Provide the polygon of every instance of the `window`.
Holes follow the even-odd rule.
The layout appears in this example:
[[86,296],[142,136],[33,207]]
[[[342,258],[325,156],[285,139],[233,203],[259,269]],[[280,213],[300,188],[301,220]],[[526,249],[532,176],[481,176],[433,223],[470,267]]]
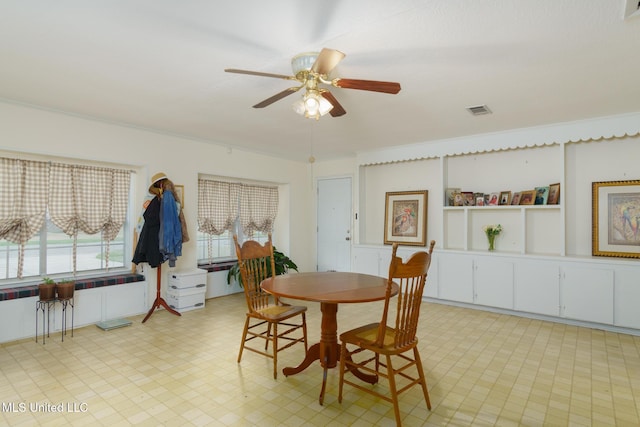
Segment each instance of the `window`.
[[0,158],[0,286],[14,286],[19,279],[38,279],[43,276],[62,277],[75,277],[79,273],[87,275],[113,268],[122,269],[128,264],[124,261],[130,257],[130,247],[124,243],[131,241],[128,231],[131,171],[91,166],[31,160]]
[[[236,233],[240,244],[247,240],[254,240],[262,244],[268,241],[268,232],[255,231],[251,237],[244,234],[241,229],[237,221],[233,233],[228,230],[220,235],[211,235],[198,231],[197,247],[198,255],[198,265],[210,264],[211,262],[231,260],[236,258],[234,243],[232,234]],[[211,248],[208,247],[211,240]]]
[[199,264],[235,259],[235,250],[232,234],[238,234],[240,243],[249,238],[263,243],[267,241],[268,235],[273,229],[273,223],[278,209],[278,186],[237,183],[201,178],[198,185],[198,235],[197,240],[198,260]]
[[[73,275],[73,237],[68,236],[47,218],[45,224],[37,235],[28,240],[24,253],[23,279],[57,276],[62,277],[68,277]],[[123,268],[127,265],[130,258],[130,250],[124,243],[130,241],[126,220],[125,225],[113,241],[109,242],[109,248],[107,252],[107,242],[98,234],[90,235],[82,232],[78,232],[76,254],[77,264],[76,268],[77,274],[89,274],[107,270],[107,254],[109,270]],[[0,284],[15,282],[17,276],[19,245],[3,240],[0,243]],[[43,246],[39,242],[46,242]]]

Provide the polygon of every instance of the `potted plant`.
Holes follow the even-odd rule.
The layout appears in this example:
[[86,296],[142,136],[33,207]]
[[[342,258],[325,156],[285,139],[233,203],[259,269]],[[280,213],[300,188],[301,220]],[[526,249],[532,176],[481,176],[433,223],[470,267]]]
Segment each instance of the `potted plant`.
[[[297,265],[287,256],[283,253],[277,250],[275,246],[273,247],[274,263],[276,271],[275,274],[278,275],[286,274],[290,269],[293,270],[298,271]],[[227,283],[230,285],[233,279],[235,278],[240,286],[242,286],[242,281],[238,262],[229,269],[227,277]],[[266,275],[271,276],[271,266],[270,261],[267,264],[268,270]]]
[[56,286],[56,291],[58,299],[69,299],[73,298],[74,293],[75,289],[75,281],[70,279],[64,279],[54,285]]
[[46,276],[38,286],[39,293],[39,297],[40,301],[47,301],[55,299],[56,293],[56,285],[55,281],[47,277]]

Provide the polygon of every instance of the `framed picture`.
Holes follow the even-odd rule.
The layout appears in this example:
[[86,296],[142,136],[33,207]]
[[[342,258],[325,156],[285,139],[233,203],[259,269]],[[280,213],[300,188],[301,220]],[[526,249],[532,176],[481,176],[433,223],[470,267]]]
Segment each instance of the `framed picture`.
[[476,196],[476,206],[485,206],[485,200],[484,195],[480,195],[482,196]]
[[462,192],[463,196],[463,205],[466,206],[475,206],[475,202],[474,193],[472,192]]
[[515,192],[517,193],[514,193],[511,201],[511,205],[518,205],[520,204],[521,194],[520,192]]
[[592,255],[597,256],[604,256],[634,258],[640,258],[640,180],[631,180],[627,181],[592,182]]
[[487,204],[490,206],[495,206],[499,205],[499,197],[500,197],[499,193],[495,192],[497,193],[491,193],[490,196],[489,201]]
[[179,202],[181,207],[184,208],[184,185],[174,185],[175,191]]
[[551,184],[549,187],[549,193],[547,201],[547,204],[552,205],[559,204],[560,196],[560,183],[555,183],[557,184]]
[[426,246],[428,194],[427,190],[420,191],[390,192],[386,192],[385,211],[385,219],[384,244],[398,243],[404,245]]
[[534,204],[537,205],[546,205],[547,203],[549,192],[549,187],[536,187],[535,190],[535,199]]
[[454,194],[456,193],[460,193],[462,189],[458,188],[447,188],[445,191],[445,206],[455,206],[454,201]]
[[535,200],[536,191],[534,190],[529,190],[525,191],[520,192],[520,205],[533,205]]
[[500,194],[499,205],[509,205],[511,202],[511,198],[512,194],[511,191],[502,191]]
[[453,193],[453,206],[463,206],[464,204],[464,197],[462,192],[457,191]]

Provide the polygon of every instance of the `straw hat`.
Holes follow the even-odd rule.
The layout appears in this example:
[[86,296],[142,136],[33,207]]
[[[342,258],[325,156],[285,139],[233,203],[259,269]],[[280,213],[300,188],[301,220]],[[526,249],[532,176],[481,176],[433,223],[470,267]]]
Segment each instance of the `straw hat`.
[[151,180],[151,184],[149,188],[149,193],[156,194],[153,190],[155,184],[160,181],[168,178],[165,173],[161,172],[154,174]]

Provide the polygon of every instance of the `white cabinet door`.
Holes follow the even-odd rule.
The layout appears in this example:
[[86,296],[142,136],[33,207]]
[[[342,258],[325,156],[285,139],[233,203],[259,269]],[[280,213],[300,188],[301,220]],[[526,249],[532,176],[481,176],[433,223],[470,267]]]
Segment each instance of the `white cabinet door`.
[[613,324],[613,311],[614,307],[613,300],[614,293],[613,270],[588,267],[587,264],[563,267],[561,290],[562,317],[606,324]]
[[[352,271],[358,273],[374,275],[379,275],[380,271],[380,254],[378,249],[364,248],[354,247],[353,251],[354,255],[353,256]],[[389,274],[385,271],[384,278]],[[388,264],[386,268],[388,271]]]
[[615,279],[615,325],[618,326],[640,329],[640,310],[638,306],[640,301],[640,268],[631,269],[621,268],[616,270]]
[[429,269],[425,287],[423,294],[424,297],[438,298],[438,290],[439,286],[438,281],[438,266],[437,255],[434,250],[432,258],[431,264]]
[[437,259],[438,263],[438,286],[439,298],[453,301],[473,303],[473,257],[464,255],[457,255],[439,254]]
[[513,263],[499,258],[480,257],[476,260],[475,271],[475,303],[483,305],[508,309],[513,309]]
[[530,261],[522,261],[516,266],[514,287],[515,297],[515,310],[554,316],[559,316],[560,312],[560,269],[558,263],[553,263]]

